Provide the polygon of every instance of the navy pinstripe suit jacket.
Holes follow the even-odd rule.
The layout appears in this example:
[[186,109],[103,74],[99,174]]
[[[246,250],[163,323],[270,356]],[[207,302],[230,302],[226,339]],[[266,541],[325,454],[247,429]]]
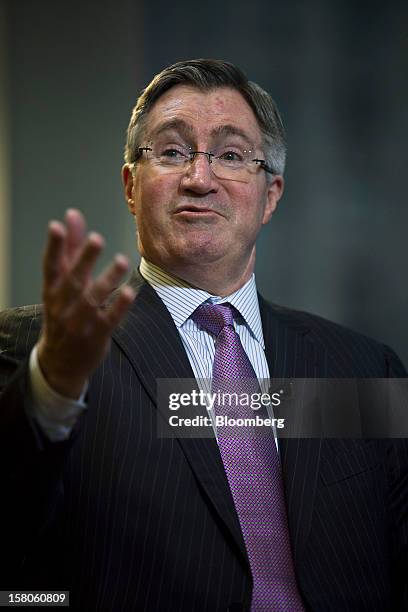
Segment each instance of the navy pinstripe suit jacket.
[[[115,331],[109,353],[90,381],[87,413],[81,416],[69,441],[50,443],[26,415],[27,357],[39,334],[42,307],[25,307],[2,312],[0,323],[0,356],[2,395],[0,402],[1,540],[0,589],[70,589],[72,609],[84,611],[130,611],[219,612],[248,609],[251,593],[251,580],[244,544],[215,439],[158,439],[156,431],[156,378],[194,378],[178,332],[166,308],[148,284],[134,274],[137,297],[124,323]],[[280,441],[291,538],[299,586],[307,609],[316,612],[408,610],[408,441],[307,439]],[[386,347],[318,317],[269,305],[259,298],[269,369],[273,377],[406,377],[405,369],[392,351]]]

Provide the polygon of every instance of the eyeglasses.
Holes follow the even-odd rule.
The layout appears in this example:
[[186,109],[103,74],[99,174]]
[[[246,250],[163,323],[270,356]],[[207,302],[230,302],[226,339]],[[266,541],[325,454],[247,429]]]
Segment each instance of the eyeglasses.
[[138,148],[140,158],[142,156],[152,164],[156,165],[163,173],[183,173],[194,161],[198,155],[203,155],[207,156],[208,161],[215,176],[221,179],[237,180],[247,182],[250,180],[250,175],[256,173],[259,167],[271,174],[275,174],[273,170],[266,164],[265,160],[256,158],[255,149],[244,149],[238,146],[220,146],[210,152],[200,151],[194,151],[191,146],[173,145],[163,145],[160,143],[149,143],[152,145]]

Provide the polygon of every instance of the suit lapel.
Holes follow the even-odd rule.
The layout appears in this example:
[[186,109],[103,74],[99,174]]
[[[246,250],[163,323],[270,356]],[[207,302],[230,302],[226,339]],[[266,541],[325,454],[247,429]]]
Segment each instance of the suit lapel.
[[[325,356],[312,340],[310,329],[287,315],[285,310],[268,304],[260,297],[259,299],[266,351],[271,380],[298,378],[315,378],[324,376],[325,364]],[[299,563],[310,531],[317,483],[321,446],[321,439],[290,439],[280,438],[279,443],[291,541],[295,564]]]
[[[128,357],[154,405],[160,410],[157,404],[157,378],[195,378],[178,331],[167,309],[156,293],[136,272],[129,282],[136,292],[136,298],[125,320],[113,334],[113,338]],[[280,439],[279,443],[292,547],[296,563],[298,562],[304,549],[311,525],[320,456],[321,441],[312,439]],[[268,362],[271,378],[303,378],[324,376],[324,357],[311,340],[308,327],[288,319],[284,310],[273,308],[259,296],[259,300]],[[232,538],[233,544],[243,563],[248,565],[247,555],[234,505],[215,438],[177,439],[204,494],[216,511]]]
[[[113,338],[127,356],[154,405],[161,411],[166,422],[169,415],[157,403],[157,379],[164,378],[183,379],[194,379],[194,375],[178,331],[166,307],[153,289],[138,273],[133,273],[129,283],[136,292],[136,298],[123,323],[114,331]],[[189,464],[204,494],[216,511],[233,540],[232,544],[244,564],[248,564],[245,547],[234,505],[217,444],[215,438],[177,438]]]

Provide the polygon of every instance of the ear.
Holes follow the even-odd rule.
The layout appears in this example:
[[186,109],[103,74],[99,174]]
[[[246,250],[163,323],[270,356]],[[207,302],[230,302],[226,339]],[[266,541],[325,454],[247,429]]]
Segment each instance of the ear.
[[284,179],[282,175],[278,175],[273,177],[272,182],[268,185],[267,189],[266,200],[266,204],[262,221],[262,224],[267,224],[270,220],[284,191]]
[[125,163],[123,166],[121,171],[125,197],[130,212],[134,217],[135,213],[135,204],[133,198],[133,190],[134,178],[130,164]]

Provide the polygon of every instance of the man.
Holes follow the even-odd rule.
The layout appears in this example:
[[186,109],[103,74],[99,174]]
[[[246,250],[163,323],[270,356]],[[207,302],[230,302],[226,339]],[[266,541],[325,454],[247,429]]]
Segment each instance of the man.
[[[377,611],[407,609],[407,445],[403,442],[352,440],[275,440],[272,428],[258,443],[223,435],[221,430],[209,438],[158,437],[157,379],[187,378],[221,380],[219,372],[261,381],[272,378],[377,378],[406,376],[405,369],[390,349],[318,317],[270,305],[257,294],[254,280],[255,244],[260,228],[270,220],[283,191],[285,136],[279,114],[271,97],[229,63],[211,60],[190,60],[167,68],[157,75],[139,98],[129,125],[123,179],[128,207],[136,222],[141,265],[128,284],[114,291],[128,267],[120,254],[95,281],[91,275],[104,243],[100,234],[86,235],[84,217],[76,210],[67,211],[64,224],[51,222],[44,260],[44,306],[4,312],[2,326],[1,466],[4,483],[2,554],[5,566],[1,589],[70,589],[71,607],[78,610],[218,611],[249,610]],[[244,491],[236,463],[255,456]]]

